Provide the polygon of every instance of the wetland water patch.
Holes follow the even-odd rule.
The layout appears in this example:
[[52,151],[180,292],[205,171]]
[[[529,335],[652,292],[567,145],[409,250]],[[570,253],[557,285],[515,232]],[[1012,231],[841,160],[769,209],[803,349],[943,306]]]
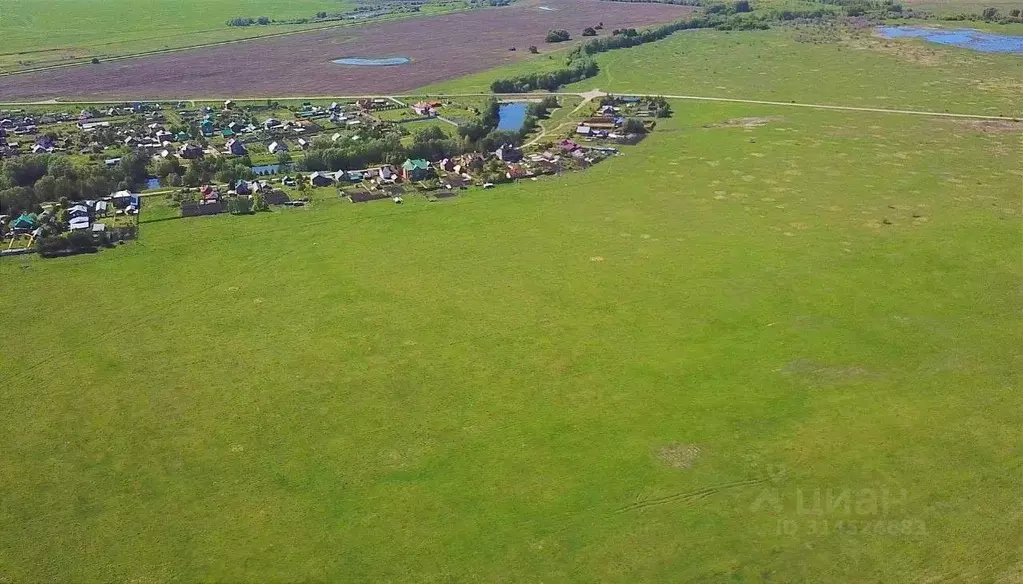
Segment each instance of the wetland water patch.
[[350,57],[333,60],[333,63],[341,65],[365,67],[394,66],[407,64],[411,62],[409,58],[405,57],[371,58],[360,58]]
[[1023,54],[1023,36],[990,33],[972,29],[942,29],[912,26],[880,26],[877,31],[885,38],[920,38],[933,43],[954,46],[987,53],[1006,53]]

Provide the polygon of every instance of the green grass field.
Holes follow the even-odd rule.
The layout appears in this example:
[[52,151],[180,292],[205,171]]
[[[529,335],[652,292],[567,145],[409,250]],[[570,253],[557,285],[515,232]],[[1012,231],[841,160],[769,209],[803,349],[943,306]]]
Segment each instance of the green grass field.
[[[589,582],[1018,582],[1023,579],[1021,351],[1021,131],[1011,124],[904,115],[674,100],[674,114],[638,145],[582,173],[479,190],[431,204],[420,196],[356,205],[316,188],[311,207],[255,215],[180,219],[162,198],[148,201],[139,241],[92,255],[50,260],[24,256],[0,259],[0,388],[0,582],[168,581]],[[690,32],[651,45],[600,55],[601,75],[567,89],[662,93],[987,114],[1021,114],[1021,59],[856,36],[823,37],[819,30],[787,28],[751,33]],[[426,88],[433,94],[484,91],[494,77],[563,63],[560,54]],[[544,125],[566,124],[574,96]]]
[[[980,53],[928,44],[916,40],[886,41],[864,32],[853,36],[837,32],[824,32],[818,27],[786,27],[765,31],[724,33],[706,30],[682,32],[660,42],[597,55],[602,72],[596,77],[565,87],[566,92],[598,88],[605,91],[674,94],[899,109],[918,109],[994,115],[1023,115],[1023,61],[1017,55]],[[486,91],[494,78],[518,75],[533,65],[560,67],[563,61],[542,58],[424,88],[429,93]],[[830,42],[800,42],[795,39],[823,40]]]
[[[481,191],[443,202],[347,204],[325,197],[306,210],[145,223],[140,242],[90,256],[56,260],[8,258],[1,262],[2,304],[0,483],[0,578],[4,581],[182,580],[515,581],[1013,581],[1021,571],[1019,346],[1019,134],[982,131],[969,123],[902,116],[675,103],[676,116],[628,154],[569,177]],[[892,506],[817,509],[805,501],[847,489],[860,500],[895,492]],[[149,219],[171,215],[157,205]]]

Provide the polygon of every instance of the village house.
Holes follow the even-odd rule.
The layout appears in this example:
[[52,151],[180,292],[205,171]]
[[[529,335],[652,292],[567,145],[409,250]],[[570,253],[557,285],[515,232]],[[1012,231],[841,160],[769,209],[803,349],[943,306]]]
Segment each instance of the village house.
[[383,166],[378,169],[377,174],[377,179],[379,183],[393,183],[397,178],[397,174],[391,166]]
[[412,109],[417,115],[424,116],[431,116],[436,115],[436,109],[441,107],[442,103],[435,101],[421,101],[413,104]]
[[237,156],[243,156],[247,154],[247,150],[243,143],[237,139],[231,138],[233,139],[228,140],[225,146],[225,151],[229,154]]
[[403,164],[401,168],[401,175],[404,180],[408,181],[425,179],[429,173],[429,164],[426,160],[420,159],[407,159]]
[[534,177],[535,173],[530,168],[523,164],[519,163],[513,163],[508,165],[508,170],[506,173],[506,177],[511,180],[515,180]]
[[282,142],[273,141],[268,147],[268,151],[272,154],[276,154],[282,152],[286,152],[288,149],[286,145]]
[[309,176],[309,183],[315,187],[324,187],[332,185],[335,180],[330,175],[316,171]]
[[99,128],[106,128],[110,127],[110,123],[105,121],[101,121],[99,122],[87,122],[85,123],[79,122],[79,126],[83,131],[88,132],[94,131]]
[[68,215],[69,219],[84,217],[88,218],[89,214],[89,210],[87,206],[80,204],[72,206],[68,210]]
[[203,201],[220,201],[220,194],[218,190],[214,187],[210,185],[205,185],[200,188],[200,195]]
[[455,171],[463,174],[468,171],[471,172],[478,172],[484,169],[486,158],[480,153],[470,153],[461,156],[457,159],[458,161]]
[[495,151],[495,154],[500,161],[513,163],[520,161],[523,157],[522,152],[510,144],[504,144]]
[[588,126],[594,129],[613,130],[618,124],[618,120],[613,116],[594,116],[582,122],[582,125]]
[[181,159],[195,159],[203,157],[204,153],[202,148],[197,145],[186,143],[179,150],[178,154]]

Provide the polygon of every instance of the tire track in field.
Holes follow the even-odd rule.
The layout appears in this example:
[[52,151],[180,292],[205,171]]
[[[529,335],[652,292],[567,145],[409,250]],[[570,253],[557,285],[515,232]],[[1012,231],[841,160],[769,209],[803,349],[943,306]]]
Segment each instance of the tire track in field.
[[750,479],[716,484],[694,490],[651,499],[640,500],[616,509],[614,513],[624,513],[634,511],[640,511],[647,508],[675,503],[691,504],[717,494],[721,492],[764,483],[767,479]]

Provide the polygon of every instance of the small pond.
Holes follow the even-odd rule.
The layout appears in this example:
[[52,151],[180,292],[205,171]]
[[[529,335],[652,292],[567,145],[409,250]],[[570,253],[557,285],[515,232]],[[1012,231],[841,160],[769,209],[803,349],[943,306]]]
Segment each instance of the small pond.
[[497,129],[501,130],[518,131],[521,129],[525,120],[528,104],[524,102],[515,102],[511,103],[499,104],[499,121]]
[[[278,164],[266,164],[264,165],[260,165],[249,167],[257,176],[263,175],[276,174],[282,170],[282,165]],[[283,170],[288,170],[291,165],[283,165]]]
[[410,63],[410,59],[406,57],[392,57],[388,58],[343,58],[332,61],[336,64],[354,66],[390,66],[401,65]]
[[922,38],[929,42],[969,49],[981,52],[994,53],[1010,53],[1023,54],[1023,36],[1005,35],[984,32],[972,29],[942,29],[908,26],[904,27],[890,26],[883,26],[878,29],[881,35],[887,38]]
[[160,188],[161,184],[159,178],[149,177],[146,182],[146,189],[149,190]]

